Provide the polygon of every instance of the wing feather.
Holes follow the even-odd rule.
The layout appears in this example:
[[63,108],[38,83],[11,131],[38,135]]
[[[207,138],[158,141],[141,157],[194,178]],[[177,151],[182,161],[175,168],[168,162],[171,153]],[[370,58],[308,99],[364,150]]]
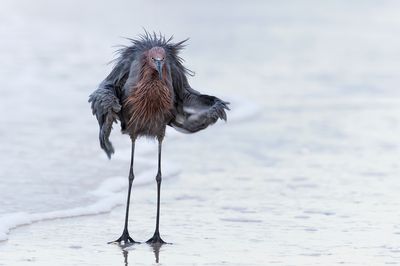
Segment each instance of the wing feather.
[[109,159],[111,156],[114,152],[113,146],[109,139],[112,128],[113,123],[117,121],[118,115],[121,109],[121,105],[119,100],[111,86],[107,86],[102,83],[97,90],[94,91],[89,97],[89,103],[91,103],[92,112],[96,117],[98,121],[100,130],[99,131],[99,139],[101,148],[106,152]]
[[170,122],[170,126],[181,132],[188,133],[194,133],[204,129],[217,122],[218,119],[227,120],[226,110],[230,110],[228,106],[230,104],[214,96],[202,94],[199,92],[191,88],[186,77],[186,69],[178,62],[175,63],[171,69],[171,74],[176,97],[175,108],[175,118]]

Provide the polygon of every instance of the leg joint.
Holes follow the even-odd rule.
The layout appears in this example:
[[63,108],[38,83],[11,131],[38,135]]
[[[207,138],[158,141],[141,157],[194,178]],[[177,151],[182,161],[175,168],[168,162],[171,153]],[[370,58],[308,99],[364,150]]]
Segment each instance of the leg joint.
[[157,183],[161,183],[162,177],[161,172],[158,172],[156,176],[156,179]]
[[129,175],[129,181],[133,181],[135,177],[133,172],[130,172]]

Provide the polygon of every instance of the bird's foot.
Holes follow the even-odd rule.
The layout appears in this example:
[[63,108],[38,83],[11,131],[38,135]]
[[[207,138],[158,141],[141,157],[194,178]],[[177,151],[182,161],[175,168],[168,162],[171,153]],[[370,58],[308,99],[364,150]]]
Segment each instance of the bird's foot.
[[168,243],[164,241],[163,241],[160,236],[159,232],[155,232],[153,236],[153,237],[146,241],[147,244],[158,244],[160,245]]
[[140,242],[134,241],[130,236],[128,231],[126,230],[124,230],[122,234],[117,240],[109,242],[107,243],[110,244],[115,243],[119,245],[125,246],[135,244],[140,244]]

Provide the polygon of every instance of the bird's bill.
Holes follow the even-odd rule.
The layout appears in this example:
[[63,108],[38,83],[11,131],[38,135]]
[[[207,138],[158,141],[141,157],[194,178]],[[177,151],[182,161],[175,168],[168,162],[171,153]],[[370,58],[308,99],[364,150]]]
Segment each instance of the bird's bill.
[[163,62],[160,60],[156,60],[155,62],[157,71],[159,75],[160,80],[162,80],[163,76],[162,78],[162,72]]

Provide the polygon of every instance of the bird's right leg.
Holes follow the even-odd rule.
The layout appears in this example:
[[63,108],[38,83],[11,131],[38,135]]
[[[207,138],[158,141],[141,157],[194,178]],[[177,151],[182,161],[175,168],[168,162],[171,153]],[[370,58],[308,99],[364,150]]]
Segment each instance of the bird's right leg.
[[130,198],[132,185],[134,178],[133,166],[134,162],[135,138],[131,136],[132,142],[131,161],[130,165],[129,178],[129,185],[128,192],[126,209],[125,220],[124,228],[122,234],[117,240],[109,242],[110,243],[116,243],[121,244],[122,241],[124,245],[138,243],[140,243],[135,241],[130,237],[128,230],[128,220],[129,214]]

